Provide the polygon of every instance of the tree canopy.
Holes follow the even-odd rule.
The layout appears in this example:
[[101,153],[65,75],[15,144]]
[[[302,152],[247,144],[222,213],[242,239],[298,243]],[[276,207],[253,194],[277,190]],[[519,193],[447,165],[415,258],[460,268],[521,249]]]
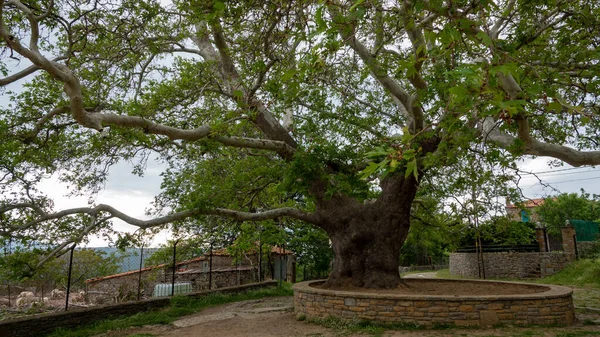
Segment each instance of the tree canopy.
[[[110,230],[110,220],[117,218],[141,228],[193,225],[208,216],[226,217],[238,221],[264,221],[286,217],[323,227],[332,241],[336,260],[330,283],[351,279],[358,286],[391,287],[399,281],[396,270],[400,248],[407,235],[412,202],[423,185],[453,190],[456,168],[482,157],[489,167],[515,167],[515,160],[525,155],[552,157],[575,166],[600,164],[599,74],[600,4],[594,0],[556,0],[252,1],[218,1],[4,0],[0,7],[0,84],[6,104],[0,112],[0,189],[0,218],[2,235],[59,243],[56,253],[91,234]],[[52,200],[35,189],[37,182],[54,173],[76,193],[93,194],[103,187],[109,167],[120,160],[134,160],[141,175],[151,152],[168,166],[151,221],[132,218],[124,209],[102,204],[64,210],[54,209]],[[4,88],[17,82],[24,90],[12,92]]]

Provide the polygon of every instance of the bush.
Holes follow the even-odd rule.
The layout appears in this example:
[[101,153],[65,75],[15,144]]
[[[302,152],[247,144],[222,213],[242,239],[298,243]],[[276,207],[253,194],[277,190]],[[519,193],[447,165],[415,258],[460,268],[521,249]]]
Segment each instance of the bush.
[[591,242],[579,242],[578,245],[578,249],[579,257],[583,259],[600,259],[600,241],[595,241]]

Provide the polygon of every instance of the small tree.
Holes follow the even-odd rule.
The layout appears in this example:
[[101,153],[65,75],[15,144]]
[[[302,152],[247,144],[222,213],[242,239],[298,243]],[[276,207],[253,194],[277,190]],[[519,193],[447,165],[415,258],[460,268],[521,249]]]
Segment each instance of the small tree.
[[[38,267],[38,262],[46,256],[48,252],[40,249],[33,249],[29,250],[20,250],[4,256],[0,259],[0,274],[13,281],[22,284],[33,286],[40,289],[43,287],[47,288],[67,288],[70,254],[65,254],[57,258],[51,259],[43,265]],[[118,272],[124,255],[116,256],[118,255],[113,253],[108,255],[104,252],[91,249],[76,249],[73,254],[71,283],[71,287],[75,289],[85,289],[85,279],[94,278],[114,274]]]
[[[304,272],[307,268],[310,273],[316,277],[324,277],[330,269],[333,256],[332,248],[326,233],[322,230],[308,224],[297,224],[291,227],[290,238],[287,243],[287,248],[295,253],[297,260],[297,266]],[[307,275],[302,275],[306,279]]]
[[582,189],[580,194],[572,193],[566,193],[560,194],[555,197],[548,197],[541,206],[537,207],[535,211],[538,214],[540,222],[548,227],[549,231],[554,234],[560,234],[560,227],[565,226],[567,220],[577,219],[578,220],[595,221],[600,219],[600,196],[587,193]]

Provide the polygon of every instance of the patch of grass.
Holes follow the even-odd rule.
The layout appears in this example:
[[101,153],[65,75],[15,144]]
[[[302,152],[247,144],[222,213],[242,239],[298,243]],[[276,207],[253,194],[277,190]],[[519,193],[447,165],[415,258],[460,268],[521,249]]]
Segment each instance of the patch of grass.
[[583,337],[600,336],[600,331],[577,331],[575,332],[562,332],[555,335],[555,337]]
[[449,271],[449,269],[442,269],[438,271],[437,272],[437,278],[452,279],[469,279],[468,277],[464,277],[456,275],[451,275]]
[[335,317],[329,317],[321,319],[310,318],[306,320],[310,323],[317,324],[333,330],[336,335],[347,335],[355,333],[368,334],[372,336],[382,336],[385,331],[390,330],[407,330],[411,331],[418,330],[444,330],[454,328],[454,325],[443,324],[430,326],[424,326],[412,323],[404,323],[400,322],[396,323],[388,323],[364,320],[352,319],[342,319]]
[[401,273],[401,276],[409,275],[413,274],[417,274],[433,272],[436,270],[432,270],[430,269],[428,270],[415,270]]
[[272,288],[266,288],[233,294],[220,294],[218,293],[199,298],[194,298],[183,296],[177,296],[172,298],[169,306],[159,310],[138,313],[133,315],[99,321],[94,324],[73,329],[68,329],[60,328],[47,337],[88,337],[114,330],[120,330],[132,327],[136,327],[148,325],[170,324],[180,317],[198,312],[206,308],[232,302],[279,296],[293,296],[293,291],[290,284],[284,284],[280,287]]
[[566,268],[551,276],[539,280],[538,283],[542,283],[562,285],[576,287],[588,287],[600,289],[600,258],[595,259],[581,259],[569,264]]

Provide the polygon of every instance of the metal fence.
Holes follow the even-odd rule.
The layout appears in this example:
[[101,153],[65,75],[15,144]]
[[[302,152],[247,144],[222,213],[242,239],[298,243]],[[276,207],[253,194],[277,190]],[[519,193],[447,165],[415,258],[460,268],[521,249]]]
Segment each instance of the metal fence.
[[211,245],[205,253],[197,256],[178,254],[185,247],[179,247],[177,240],[170,249],[171,254],[170,261],[158,264],[150,265],[144,265],[144,248],[140,246],[139,257],[139,264],[136,269],[116,274],[86,280],[86,291],[88,302],[92,304],[102,304],[110,302],[121,302],[151,297],[170,296],[191,292],[238,285],[261,281],[267,279],[271,279],[272,263],[266,255],[261,253],[231,253],[224,249],[216,249]]
[[[262,245],[254,252],[230,252],[223,248],[216,248],[210,244],[202,249],[193,250],[176,240],[171,247],[159,249],[140,247],[127,250],[128,257],[119,265],[119,272],[88,279],[83,282],[74,279],[73,270],[75,246],[71,247],[70,251],[62,257],[68,265],[68,275],[61,275],[67,280],[66,285],[53,280],[43,280],[35,283],[3,281],[0,285],[0,319],[4,319],[14,314],[69,310],[74,307],[84,307],[138,300],[151,297],[170,296],[191,292],[258,282],[274,278],[276,260],[280,259],[279,268],[285,268],[285,272],[278,271],[286,280],[290,280],[296,273],[288,271],[295,266],[293,257],[283,254],[275,255],[270,251],[262,252]],[[150,258],[154,253],[160,256]]]

